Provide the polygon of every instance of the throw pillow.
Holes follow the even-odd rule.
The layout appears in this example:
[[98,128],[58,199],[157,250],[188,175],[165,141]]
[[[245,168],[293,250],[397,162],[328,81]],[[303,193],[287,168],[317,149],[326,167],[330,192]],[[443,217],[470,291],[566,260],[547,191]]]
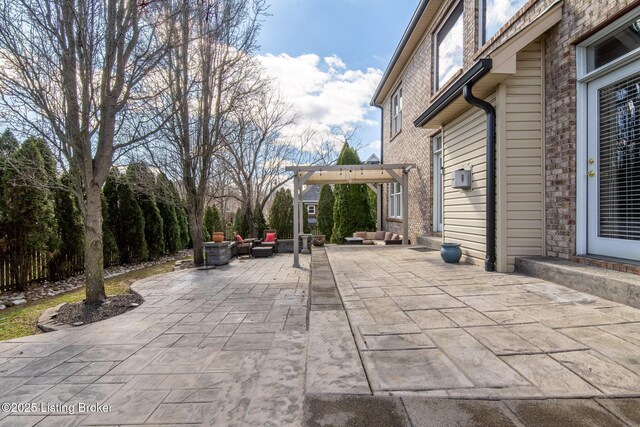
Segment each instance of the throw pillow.
[[386,231],[384,240],[391,240],[393,235],[393,233],[391,232],[387,232]]
[[238,234],[235,238],[238,243],[242,243],[244,239]]
[[271,243],[271,242],[275,242],[275,239],[276,233],[267,233],[264,242]]
[[375,238],[375,240],[384,240],[385,236],[385,231],[376,231]]
[[391,240],[397,240],[399,239],[399,235],[394,233],[392,236]]
[[366,239],[366,231],[360,231],[356,232],[356,237],[364,239]]

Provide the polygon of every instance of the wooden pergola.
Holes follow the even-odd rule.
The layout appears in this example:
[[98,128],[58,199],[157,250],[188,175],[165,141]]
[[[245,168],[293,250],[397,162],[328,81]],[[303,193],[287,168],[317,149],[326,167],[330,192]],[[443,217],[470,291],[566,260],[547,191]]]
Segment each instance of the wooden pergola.
[[294,220],[294,262],[293,267],[300,268],[299,259],[299,235],[303,233],[303,197],[312,185],[335,184],[365,184],[375,191],[377,196],[377,228],[382,229],[382,183],[398,183],[402,185],[403,191],[402,195],[403,207],[402,211],[403,221],[403,245],[408,244],[408,173],[416,164],[359,164],[354,165],[309,166],[290,166],[285,169],[294,173],[293,181],[294,185],[293,198]]

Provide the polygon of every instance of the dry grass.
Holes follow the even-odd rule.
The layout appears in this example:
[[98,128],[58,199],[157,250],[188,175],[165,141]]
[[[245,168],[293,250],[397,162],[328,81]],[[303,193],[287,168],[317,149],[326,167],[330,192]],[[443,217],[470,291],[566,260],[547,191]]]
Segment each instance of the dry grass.
[[[5,309],[0,314],[0,341],[36,334],[40,332],[36,325],[39,316],[47,309],[66,302],[79,302],[85,299],[85,292],[84,287],[80,289],[30,303]],[[119,276],[105,280],[105,288],[107,295],[117,295],[129,292],[131,284],[138,280],[154,275],[172,271],[174,264],[174,260],[169,262],[152,266],[129,272]]]

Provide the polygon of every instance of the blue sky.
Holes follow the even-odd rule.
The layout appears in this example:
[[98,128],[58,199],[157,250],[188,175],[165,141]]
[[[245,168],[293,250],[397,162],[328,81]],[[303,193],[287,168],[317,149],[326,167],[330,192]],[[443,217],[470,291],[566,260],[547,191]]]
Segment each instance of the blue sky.
[[261,48],[259,53],[270,75],[279,79],[284,97],[291,103],[305,126],[315,126],[319,131],[337,126],[345,127],[356,126],[358,130],[355,143],[359,145],[361,158],[366,158],[373,152],[378,152],[380,135],[379,110],[369,107],[368,103],[417,5],[418,0],[272,0],[259,40]]

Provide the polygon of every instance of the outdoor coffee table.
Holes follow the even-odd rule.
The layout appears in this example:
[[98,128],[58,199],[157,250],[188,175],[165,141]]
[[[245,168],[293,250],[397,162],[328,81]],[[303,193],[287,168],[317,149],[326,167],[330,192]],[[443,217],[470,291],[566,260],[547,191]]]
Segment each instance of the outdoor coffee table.
[[352,245],[362,245],[364,240],[363,238],[357,237],[345,237],[347,244]]
[[273,248],[270,246],[256,246],[252,248],[251,252],[252,256],[256,258],[269,257],[273,255]]

